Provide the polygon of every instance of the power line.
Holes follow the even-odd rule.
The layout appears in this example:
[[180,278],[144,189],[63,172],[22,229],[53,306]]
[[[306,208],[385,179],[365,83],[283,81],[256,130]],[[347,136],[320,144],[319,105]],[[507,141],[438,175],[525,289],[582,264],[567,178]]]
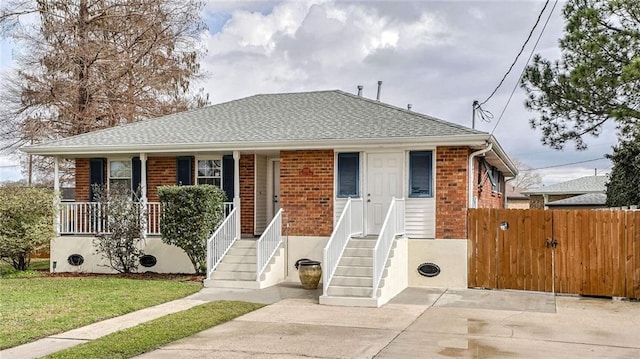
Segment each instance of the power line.
[[501,121],[506,110],[509,104],[512,99],[515,92],[518,87],[526,69],[527,65],[533,56],[536,48],[539,43],[544,32],[557,5],[559,0],[556,0],[537,39],[523,68],[518,79],[515,84],[507,101],[495,125],[491,132],[492,135]]
[[562,164],[548,166],[536,168],[519,170],[519,172],[525,172],[539,170],[552,168],[561,167],[572,165],[585,163],[597,161],[607,159],[603,157],[599,157],[601,158],[597,158],[593,159],[574,162]]
[[534,25],[528,35],[520,50],[516,56],[514,60],[507,71],[502,78],[497,86],[489,96],[482,102],[478,106],[486,104],[495,94],[502,85],[516,64],[520,56],[523,52],[526,46],[530,40],[533,34],[539,23],[542,16],[548,5],[550,0],[547,0],[544,6],[540,12],[538,16]]

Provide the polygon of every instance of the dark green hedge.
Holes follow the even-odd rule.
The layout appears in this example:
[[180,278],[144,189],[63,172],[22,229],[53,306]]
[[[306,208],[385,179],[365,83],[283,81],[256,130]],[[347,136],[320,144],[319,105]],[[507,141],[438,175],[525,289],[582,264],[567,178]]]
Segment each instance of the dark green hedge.
[[223,190],[211,185],[200,185],[196,186],[162,186],[158,188],[158,195],[162,205],[162,216],[160,224],[160,228],[163,242],[168,244],[177,246],[185,251],[192,263],[196,272],[203,273],[206,269],[206,242],[224,218],[224,202],[227,198]]

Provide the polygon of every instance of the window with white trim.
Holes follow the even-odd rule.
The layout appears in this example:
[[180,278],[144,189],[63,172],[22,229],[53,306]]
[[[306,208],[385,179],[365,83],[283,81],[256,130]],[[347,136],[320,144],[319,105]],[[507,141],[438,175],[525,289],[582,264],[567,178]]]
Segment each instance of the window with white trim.
[[132,173],[132,163],[130,159],[125,160],[109,160],[109,187],[112,188],[117,185],[121,184],[124,188],[131,189]]
[[342,198],[355,197],[355,198],[359,197],[359,157],[360,155],[357,151],[352,153],[338,153],[337,158],[337,197]]
[[418,198],[433,197],[433,178],[432,155],[432,151],[409,151],[409,197]]
[[492,190],[493,192],[504,193],[504,178],[503,174],[499,171],[497,167],[492,167]]
[[197,166],[196,171],[197,183],[198,185],[207,184],[216,186],[221,188],[222,178],[222,159],[197,159]]

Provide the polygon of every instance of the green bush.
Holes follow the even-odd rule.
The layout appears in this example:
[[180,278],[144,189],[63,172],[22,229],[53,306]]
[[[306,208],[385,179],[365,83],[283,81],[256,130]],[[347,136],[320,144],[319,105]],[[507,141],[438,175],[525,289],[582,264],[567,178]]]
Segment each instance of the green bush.
[[[107,231],[103,233],[97,233],[93,243],[96,248],[95,252],[108,261],[107,267],[111,268],[120,273],[137,272],[139,259],[144,253],[141,247],[143,229],[146,218],[146,211],[143,203],[132,200],[132,193],[128,186],[122,183],[112,184],[110,190],[101,185],[94,185],[93,189],[96,196],[96,201],[100,203],[100,210],[101,220],[107,224]],[[139,191],[133,194],[137,199]]]
[[31,252],[45,246],[55,234],[53,226],[54,212],[54,192],[48,189],[27,187],[0,187],[0,258],[9,263],[17,270],[26,270],[29,265]]
[[226,198],[225,192],[215,186],[207,185],[200,185],[196,186],[162,186],[158,188],[158,195],[162,205],[162,217],[160,223],[160,227],[163,243],[177,246],[185,251],[197,273],[203,273],[206,269],[206,242],[216,229],[224,218],[224,202]]

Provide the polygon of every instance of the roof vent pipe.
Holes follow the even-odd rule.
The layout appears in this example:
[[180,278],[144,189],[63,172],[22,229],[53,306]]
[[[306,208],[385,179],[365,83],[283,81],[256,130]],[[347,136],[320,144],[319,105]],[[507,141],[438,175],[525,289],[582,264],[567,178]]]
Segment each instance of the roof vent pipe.
[[380,101],[380,97],[382,84],[383,82],[381,81],[376,82],[378,83],[377,95],[376,100],[379,101]]
[[412,104],[407,104],[407,110],[411,111],[412,109]]
[[358,85],[357,87],[358,93],[357,91],[357,96],[361,97],[362,95],[363,86],[362,85]]

